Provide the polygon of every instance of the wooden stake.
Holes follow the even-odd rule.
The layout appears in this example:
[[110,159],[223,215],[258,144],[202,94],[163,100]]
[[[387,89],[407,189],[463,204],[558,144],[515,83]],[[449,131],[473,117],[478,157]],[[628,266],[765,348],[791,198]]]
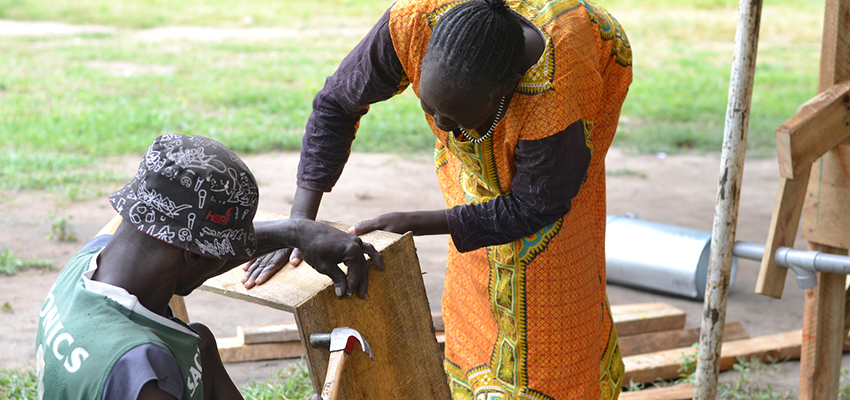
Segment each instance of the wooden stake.
[[697,365],[695,399],[715,400],[719,369],[719,364],[732,264],[732,247],[734,243],[742,177],[757,51],[762,4],[762,0],[740,0],[739,12],[726,116],[719,183],[712,235],[712,242],[706,286],[699,355]]
[[[842,354],[844,342],[845,298],[845,275],[828,273],[818,273],[818,286],[806,291],[802,341],[800,386],[799,399],[822,400],[837,399],[838,393]],[[846,250],[810,243],[809,250],[833,254],[846,254]]]

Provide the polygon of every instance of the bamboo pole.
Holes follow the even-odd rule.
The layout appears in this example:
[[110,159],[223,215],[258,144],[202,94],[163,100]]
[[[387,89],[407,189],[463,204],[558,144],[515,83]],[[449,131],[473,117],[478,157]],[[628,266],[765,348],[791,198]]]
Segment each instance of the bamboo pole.
[[712,400],[716,398],[720,356],[731,272],[732,256],[732,247],[734,243],[742,177],[757,51],[762,4],[762,0],[740,0],[735,42],[735,51],[732,66],[726,116],[718,189],[706,290],[696,377],[695,399]]

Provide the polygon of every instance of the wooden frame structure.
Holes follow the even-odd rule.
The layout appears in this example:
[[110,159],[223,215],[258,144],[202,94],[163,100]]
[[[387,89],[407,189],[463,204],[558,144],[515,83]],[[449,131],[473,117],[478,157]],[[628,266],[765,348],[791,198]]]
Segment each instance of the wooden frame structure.
[[[817,96],[801,106],[795,115],[776,130],[777,149],[781,178],[755,293],[777,298],[782,296],[787,270],[776,266],[774,256],[777,247],[793,247],[802,213],[803,217],[803,238],[809,241],[809,249],[834,254],[846,254],[850,243],[850,177],[843,159],[850,159],[850,51],[850,0],[826,0],[824,26]],[[818,286],[806,291],[805,297],[799,399],[837,399],[841,357],[850,322],[849,292],[845,289],[846,275],[818,272]]]

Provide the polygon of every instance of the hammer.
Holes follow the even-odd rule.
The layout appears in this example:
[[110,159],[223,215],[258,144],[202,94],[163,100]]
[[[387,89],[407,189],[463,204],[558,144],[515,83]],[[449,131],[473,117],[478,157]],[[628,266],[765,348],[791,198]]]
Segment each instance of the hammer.
[[356,330],[346,327],[335,328],[331,333],[312,333],[310,336],[310,345],[315,348],[329,346],[330,352],[330,357],[326,376],[321,395],[321,399],[326,400],[336,400],[339,392],[339,383],[342,372],[347,356],[352,353],[355,346],[359,343],[363,351],[374,361],[374,358],[370,346]]

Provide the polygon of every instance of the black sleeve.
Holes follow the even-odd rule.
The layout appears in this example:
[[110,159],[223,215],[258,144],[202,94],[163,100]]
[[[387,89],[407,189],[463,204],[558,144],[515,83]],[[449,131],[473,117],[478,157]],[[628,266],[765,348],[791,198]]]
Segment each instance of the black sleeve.
[[464,252],[488,246],[508,243],[536,232],[567,214],[571,208],[571,201],[577,195],[586,176],[591,157],[591,149],[587,146],[583,121],[577,121],[564,130],[546,138],[537,140],[520,141],[517,146],[514,159],[516,170],[511,186],[511,193],[483,203],[457,206],[448,211],[449,229],[454,243],[459,251]]
[[335,73],[327,79],[323,89],[318,92],[313,101],[313,111],[308,120],[302,143],[301,157],[298,168],[297,183],[299,187],[326,192],[330,191],[338,179],[348,158],[360,119],[368,110],[370,104],[385,100],[404,89],[402,82],[406,80],[403,69],[393,46],[389,28],[390,10],[387,11],[365,37],[343,60]]

